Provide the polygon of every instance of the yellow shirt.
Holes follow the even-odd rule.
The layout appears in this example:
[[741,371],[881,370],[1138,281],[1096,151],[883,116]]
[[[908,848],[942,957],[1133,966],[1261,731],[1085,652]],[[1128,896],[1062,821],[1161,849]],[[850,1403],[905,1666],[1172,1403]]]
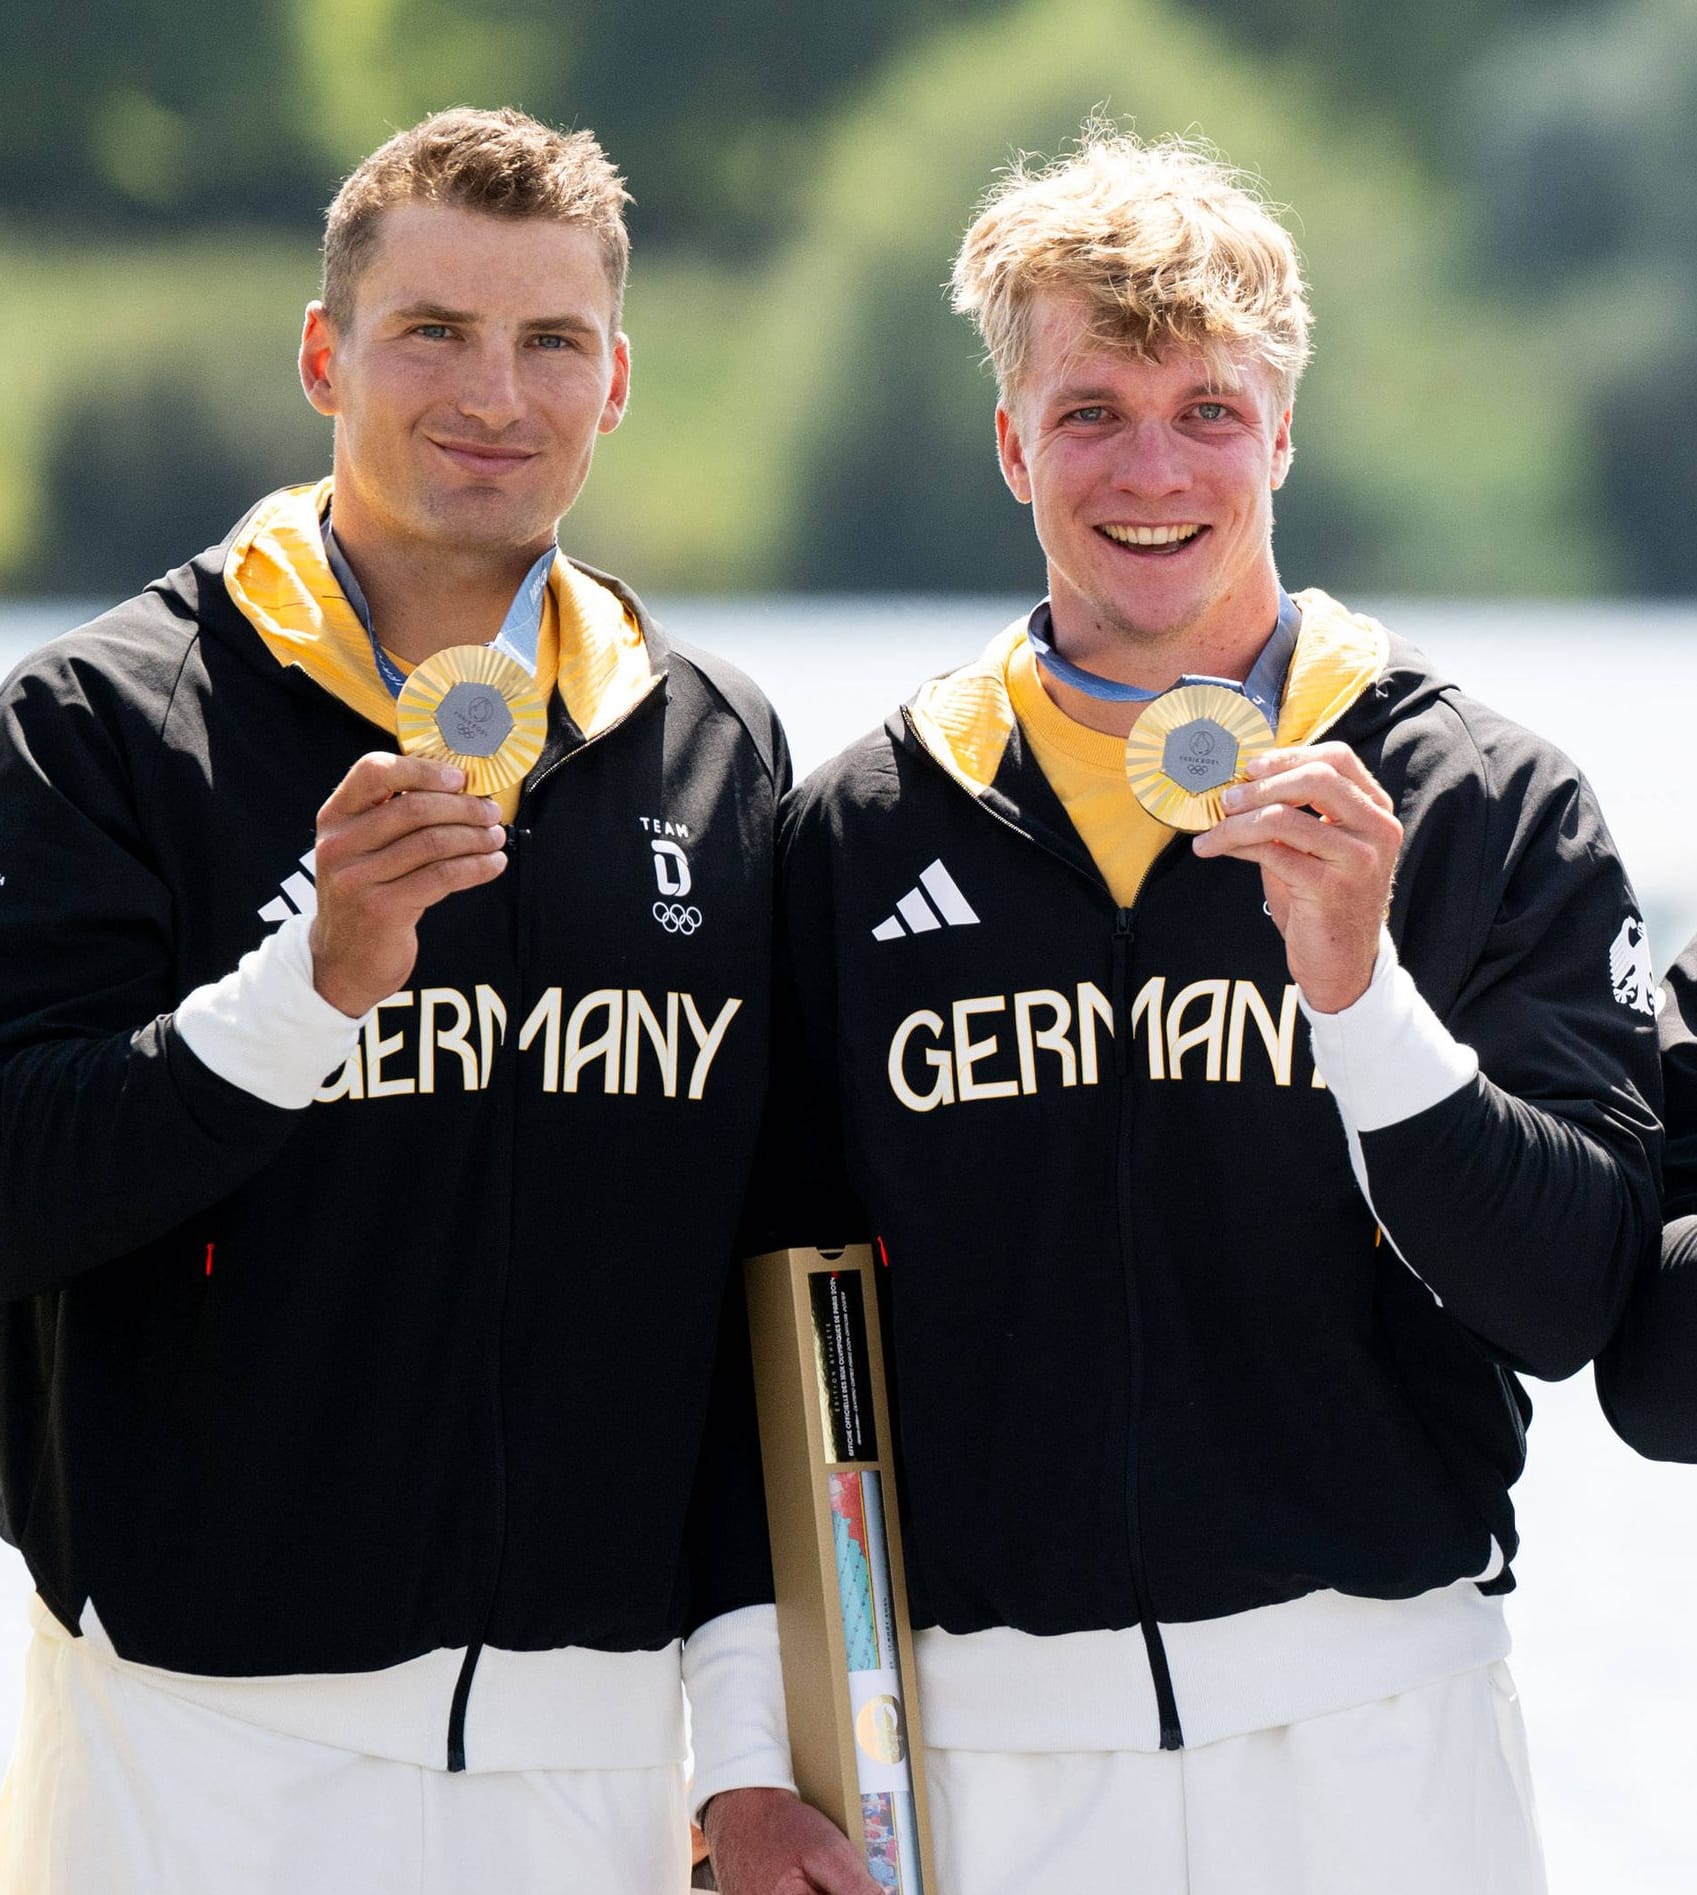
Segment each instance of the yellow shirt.
[[1125,773],[1125,739],[1094,730],[1070,718],[1044,691],[1033,649],[1023,638],[1008,651],[1004,675],[1009,698],[1028,744],[1120,907],[1131,906],[1153,861],[1176,833],[1147,813],[1131,790]]
[[[1123,738],[1092,730],[1067,716],[1045,692],[1023,623],[1015,622],[967,675],[971,688],[960,690],[956,678],[935,681],[916,699],[916,710],[933,749],[954,758],[950,767],[969,787],[991,781],[1011,719],[1016,718],[1043,771],[1120,906],[1131,906],[1155,858],[1176,836],[1141,807],[1125,778]],[[1378,623],[1347,611],[1318,589],[1294,595],[1303,617],[1284,692],[1275,741],[1282,747],[1316,742],[1371,683],[1386,662],[1388,638]],[[962,705],[953,711],[936,701],[951,688]]]

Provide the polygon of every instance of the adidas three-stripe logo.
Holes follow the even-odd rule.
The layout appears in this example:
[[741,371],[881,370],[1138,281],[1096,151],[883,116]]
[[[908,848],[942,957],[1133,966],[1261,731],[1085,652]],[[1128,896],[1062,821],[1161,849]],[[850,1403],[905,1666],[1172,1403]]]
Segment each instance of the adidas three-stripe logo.
[[299,859],[304,873],[291,873],[282,883],[282,893],[258,910],[260,918],[269,924],[281,924],[298,913],[310,917],[316,914],[315,850],[310,850]]
[[939,858],[921,874],[918,884],[900,899],[894,913],[872,929],[873,938],[880,941],[889,941],[947,926],[977,925],[979,918]]

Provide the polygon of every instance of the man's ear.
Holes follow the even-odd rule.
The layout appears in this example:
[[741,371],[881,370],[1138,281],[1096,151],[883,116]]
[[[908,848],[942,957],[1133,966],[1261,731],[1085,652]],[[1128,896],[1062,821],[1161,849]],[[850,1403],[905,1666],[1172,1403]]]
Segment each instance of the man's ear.
[[631,369],[631,351],[628,337],[621,331],[615,337],[613,343],[613,372],[607,397],[597,427],[598,433],[609,433],[618,426],[623,418],[629,400]]
[[1292,407],[1286,407],[1282,414],[1272,448],[1270,485],[1275,492],[1281,487],[1288,473],[1294,451],[1292,439]]
[[332,377],[332,367],[336,344],[335,330],[324,304],[315,299],[306,307],[298,363],[301,382],[308,402],[322,415],[333,416],[337,413],[337,399]]
[[1005,398],[998,403],[995,416],[999,461],[1004,481],[1016,498],[1023,504],[1031,505],[1032,491],[1030,476],[1017,420]]

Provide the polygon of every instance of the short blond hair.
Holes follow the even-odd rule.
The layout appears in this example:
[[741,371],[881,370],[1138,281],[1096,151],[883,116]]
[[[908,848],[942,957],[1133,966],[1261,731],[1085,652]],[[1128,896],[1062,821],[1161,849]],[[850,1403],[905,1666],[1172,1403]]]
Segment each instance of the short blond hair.
[[976,321],[1005,399],[1016,393],[1029,356],[1033,298],[1046,292],[1082,296],[1091,314],[1089,340],[1151,360],[1173,348],[1200,351],[1215,379],[1229,383],[1246,356],[1270,367],[1287,406],[1310,354],[1310,317],[1296,245],[1253,183],[1195,142],[1175,138],[1149,143],[1094,120],[1086,125],[1075,150],[1052,162],[1022,157],[992,186],[963,242],[952,275],[953,307]]
[[421,203],[468,209],[506,218],[538,218],[585,227],[597,240],[613,298],[615,328],[618,324],[629,267],[629,241],[623,214],[630,197],[622,178],[589,130],[562,133],[512,108],[485,110],[461,107],[438,113],[395,135],[364,160],[343,184],[325,214],[322,299],[333,323],[344,328],[351,322],[358,282],[378,252],[383,212],[402,203]]

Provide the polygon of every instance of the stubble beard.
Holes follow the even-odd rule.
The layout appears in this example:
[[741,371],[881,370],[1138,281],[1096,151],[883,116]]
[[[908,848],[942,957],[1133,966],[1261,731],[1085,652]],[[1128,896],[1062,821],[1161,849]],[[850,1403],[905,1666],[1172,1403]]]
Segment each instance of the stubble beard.
[[452,553],[497,557],[518,553],[554,537],[565,508],[550,514],[544,501],[528,507],[520,503],[504,503],[501,495],[486,496],[492,504],[480,507],[474,495],[431,492],[421,496],[414,536],[421,542]]
[[1212,598],[1199,600],[1176,621],[1157,626],[1139,620],[1110,597],[1090,601],[1093,614],[1100,628],[1117,643],[1122,643],[1141,655],[1159,656],[1190,642],[1217,601]]

